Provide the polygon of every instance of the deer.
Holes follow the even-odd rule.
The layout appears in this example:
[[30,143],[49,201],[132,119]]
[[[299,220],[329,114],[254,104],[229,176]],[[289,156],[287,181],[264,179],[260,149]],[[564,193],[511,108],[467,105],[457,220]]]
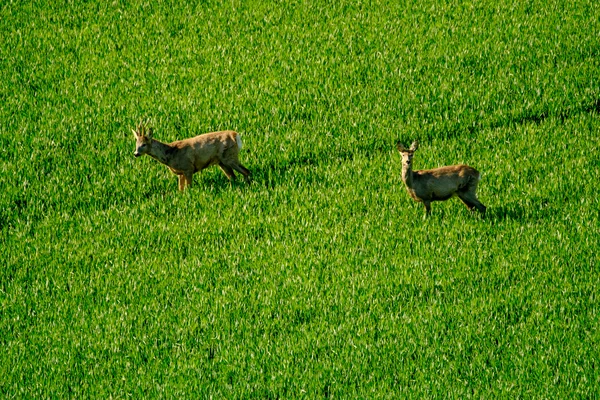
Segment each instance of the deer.
[[402,157],[402,179],[410,196],[416,201],[424,204],[427,216],[431,214],[431,201],[444,201],[456,196],[472,211],[476,209],[484,216],[487,208],[477,199],[476,191],[480,178],[480,173],[474,168],[467,165],[458,165],[446,166],[433,169],[412,171],[412,161],[414,153],[418,148],[418,142],[414,141],[408,150],[398,141],[396,145]]
[[137,129],[132,129],[136,142],[134,156],[139,157],[146,154],[168,167],[170,171],[178,176],[179,191],[183,191],[192,185],[194,174],[213,165],[218,165],[230,181],[234,181],[236,177],[234,170],[242,174],[246,182],[250,184],[250,171],[241,164],[238,158],[238,154],[242,147],[242,141],[239,133],[229,130],[202,134],[188,139],[180,140],[167,144],[153,138],[153,128],[148,125],[148,120],[146,123],[140,122]]

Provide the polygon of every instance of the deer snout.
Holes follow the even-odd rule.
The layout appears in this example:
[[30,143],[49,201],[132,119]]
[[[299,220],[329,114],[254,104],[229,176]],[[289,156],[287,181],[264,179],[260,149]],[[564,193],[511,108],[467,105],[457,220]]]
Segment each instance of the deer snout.
[[134,151],[134,156],[137,157],[141,156],[141,152],[140,154],[137,150],[135,153]]

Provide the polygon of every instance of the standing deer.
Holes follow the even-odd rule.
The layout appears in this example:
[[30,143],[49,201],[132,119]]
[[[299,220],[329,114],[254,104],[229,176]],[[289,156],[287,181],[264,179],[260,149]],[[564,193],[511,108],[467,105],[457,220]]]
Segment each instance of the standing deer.
[[397,148],[402,157],[402,177],[408,192],[413,199],[424,204],[427,214],[431,214],[431,201],[444,201],[454,196],[458,196],[467,207],[471,210],[475,208],[485,216],[486,208],[478,199],[476,193],[477,186],[480,178],[480,173],[475,169],[466,165],[458,165],[448,166],[427,170],[412,171],[412,160],[414,153],[418,147],[418,142],[414,141],[408,150],[398,141]]
[[193,174],[217,163],[229,180],[235,180],[234,170],[242,174],[247,182],[249,182],[250,171],[241,164],[238,158],[239,151],[242,147],[241,136],[235,131],[223,131],[203,134],[195,137],[173,142],[169,144],[163,143],[153,138],[153,129],[140,121],[137,130],[133,130],[136,142],[135,158],[147,154],[168,167],[174,174],[178,175],[179,190],[183,191],[186,186],[191,186],[193,181]]

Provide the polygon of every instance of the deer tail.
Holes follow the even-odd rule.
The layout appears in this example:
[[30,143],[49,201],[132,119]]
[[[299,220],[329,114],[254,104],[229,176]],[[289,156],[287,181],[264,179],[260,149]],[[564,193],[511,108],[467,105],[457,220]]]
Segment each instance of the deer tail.
[[474,169],[474,173],[470,178],[470,184],[473,185],[477,186],[481,178],[481,174],[479,171],[475,170]]

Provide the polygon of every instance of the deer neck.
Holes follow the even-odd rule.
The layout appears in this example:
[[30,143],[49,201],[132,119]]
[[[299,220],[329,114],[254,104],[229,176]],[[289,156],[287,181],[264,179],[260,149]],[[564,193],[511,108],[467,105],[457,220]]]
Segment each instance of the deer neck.
[[152,143],[148,155],[160,162],[168,166],[169,166],[172,160],[172,156],[174,148],[171,146],[154,139],[152,139]]
[[403,165],[402,168],[402,178],[407,188],[412,189],[413,185],[413,174],[412,167],[407,165]]

